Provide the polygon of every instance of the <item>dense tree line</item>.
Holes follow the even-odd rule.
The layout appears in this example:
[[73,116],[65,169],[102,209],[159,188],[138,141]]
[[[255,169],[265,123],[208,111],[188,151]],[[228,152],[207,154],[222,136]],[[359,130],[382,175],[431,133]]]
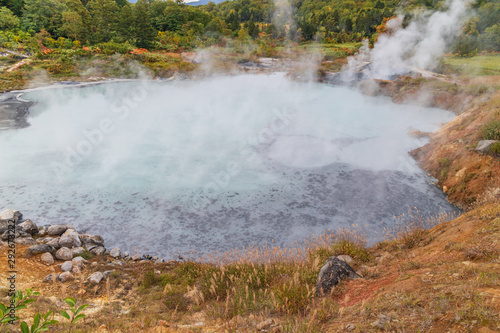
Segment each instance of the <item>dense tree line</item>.
[[[207,40],[216,43],[227,37],[258,38],[264,35],[278,40],[288,39],[296,41],[319,39],[336,42],[358,41],[373,36],[384,19],[393,16],[400,0],[289,0],[236,0],[196,7],[187,5],[180,0],[139,0],[134,5],[125,0],[0,0],[0,30],[19,30],[32,35],[42,33],[54,39],[62,37],[77,41],[82,45],[93,45],[106,42],[127,43],[142,48],[161,48],[169,50],[194,47]],[[500,4],[498,0],[479,0],[474,4],[477,15],[468,23],[467,28],[456,43],[470,47],[500,50],[500,26],[498,22],[500,15]],[[421,6],[437,9],[444,7],[444,2],[436,0],[410,0],[406,2],[407,8]]]

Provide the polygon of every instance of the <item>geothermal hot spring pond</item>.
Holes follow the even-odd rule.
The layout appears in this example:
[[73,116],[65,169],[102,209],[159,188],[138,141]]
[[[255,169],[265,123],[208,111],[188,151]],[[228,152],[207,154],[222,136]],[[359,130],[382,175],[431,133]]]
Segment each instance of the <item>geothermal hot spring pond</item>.
[[285,245],[325,230],[358,225],[370,241],[381,240],[384,229],[395,223],[394,217],[408,212],[408,207],[417,208],[423,216],[455,211],[443,195],[417,166],[407,152],[427,142],[407,135],[410,128],[431,132],[454,116],[443,110],[393,104],[388,98],[365,96],[352,89],[321,84],[292,82],[282,74],[221,77],[197,81],[143,82],[124,82],[77,88],[46,89],[27,93],[22,98],[39,102],[30,110],[29,128],[0,132],[0,207],[17,209],[38,224],[73,224],[79,231],[103,235],[108,248],[118,246],[127,251],[137,250],[168,257],[178,252],[224,250],[272,241]]

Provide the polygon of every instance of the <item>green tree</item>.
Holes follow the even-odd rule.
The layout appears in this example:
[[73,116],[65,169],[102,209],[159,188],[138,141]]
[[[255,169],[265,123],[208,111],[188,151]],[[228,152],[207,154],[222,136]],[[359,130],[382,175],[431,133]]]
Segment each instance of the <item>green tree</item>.
[[482,48],[486,50],[500,51],[500,24],[496,24],[488,28],[486,28],[485,33],[481,35]]
[[244,25],[244,26],[247,30],[250,37],[255,38],[258,36],[259,32],[259,27],[252,21],[254,20],[248,20]]
[[119,8],[115,1],[111,0],[93,0],[89,3],[91,18],[91,39],[94,43],[107,42],[111,40],[115,36],[118,25],[118,16]]
[[151,24],[151,19],[148,10],[148,3],[144,0],[138,0],[133,10],[133,15],[135,22],[134,24],[135,30],[136,46],[143,48],[150,48],[152,45],[157,33]]
[[0,7],[6,7],[14,13],[18,17],[22,15],[22,11],[24,7],[24,0],[0,0]]
[[19,20],[14,14],[11,10],[6,7],[0,7],[0,30],[10,30],[18,28],[20,23]]
[[385,8],[385,4],[379,0],[380,1],[377,1],[374,7],[374,8],[379,9],[383,9]]
[[115,1],[117,4],[119,8],[125,7],[124,6],[129,4],[130,3],[126,0],[115,0]]
[[118,29],[120,37],[124,41],[132,41],[135,35],[135,20],[133,14],[132,9],[130,5],[126,5],[121,8],[118,20]]
[[31,29],[37,32],[43,29],[45,30],[54,36],[58,36],[59,29],[62,25],[62,13],[68,9],[66,5],[57,0],[26,0],[23,15],[22,23],[25,30],[29,30]]
[[77,36],[79,40],[85,41],[89,39],[89,35],[91,23],[91,17],[89,12],[82,2],[81,0],[64,0],[66,5],[73,14],[63,14],[63,30],[69,35],[67,31],[69,29]]
[[83,33],[85,29],[81,16],[77,13],[73,11],[66,11],[62,13],[62,19],[63,23],[60,29],[62,33],[71,38],[75,40],[81,40],[83,36]]

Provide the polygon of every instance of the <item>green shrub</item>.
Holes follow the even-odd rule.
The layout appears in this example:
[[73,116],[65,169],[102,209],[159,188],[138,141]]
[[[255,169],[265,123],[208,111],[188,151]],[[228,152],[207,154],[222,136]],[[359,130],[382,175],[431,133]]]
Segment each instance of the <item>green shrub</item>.
[[471,35],[463,34],[457,38],[452,48],[452,53],[459,57],[472,57],[476,55],[478,51],[478,42],[476,37]]
[[127,43],[126,43],[104,42],[106,43],[100,43],[96,45],[95,45],[94,49],[99,48],[104,54],[109,55],[117,53],[120,54],[126,54],[133,50],[133,47],[128,43]]
[[496,143],[494,143],[490,148],[490,152],[497,155],[500,155],[500,143],[498,142]]
[[492,121],[485,126],[484,133],[484,139],[489,140],[500,140],[500,120],[494,120],[496,121]]

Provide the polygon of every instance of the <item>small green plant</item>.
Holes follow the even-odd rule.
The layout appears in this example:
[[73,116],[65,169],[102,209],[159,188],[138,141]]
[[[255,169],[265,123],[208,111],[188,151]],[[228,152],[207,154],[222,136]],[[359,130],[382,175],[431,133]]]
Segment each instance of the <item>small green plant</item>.
[[36,301],[30,296],[37,296],[41,294],[31,289],[26,289],[25,293],[19,290],[16,291],[12,296],[9,307],[1,303],[0,304],[0,328],[6,323],[12,323],[20,319],[17,315],[18,311],[26,309],[28,304]]
[[87,260],[90,260],[93,256],[93,254],[89,251],[85,251],[81,254],[80,255],[81,257]]
[[488,123],[485,127],[484,132],[484,139],[487,140],[500,140],[500,120],[495,120],[497,121],[492,121]]
[[33,324],[30,328],[27,323],[23,321],[21,324],[21,332],[24,333],[37,333],[47,331],[49,330],[50,325],[54,325],[54,324],[58,323],[58,321],[49,319],[49,317],[52,313],[53,312],[51,309],[50,311],[46,313],[43,317],[43,322],[41,321],[42,317],[42,316],[39,312],[35,315]]
[[88,307],[89,305],[84,304],[80,306],[77,309],[76,305],[76,301],[73,297],[69,297],[63,300],[70,306],[70,310],[72,314],[71,317],[66,311],[62,310],[60,314],[67,319],[70,320],[70,325],[69,332],[71,332],[73,327],[73,324],[79,320],[84,318],[86,315],[82,313],[81,313],[84,309]]

